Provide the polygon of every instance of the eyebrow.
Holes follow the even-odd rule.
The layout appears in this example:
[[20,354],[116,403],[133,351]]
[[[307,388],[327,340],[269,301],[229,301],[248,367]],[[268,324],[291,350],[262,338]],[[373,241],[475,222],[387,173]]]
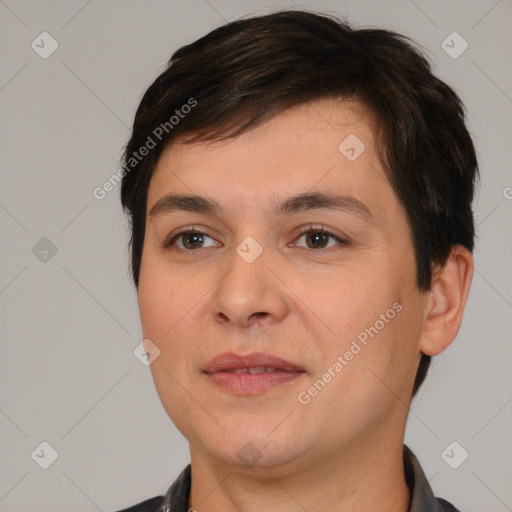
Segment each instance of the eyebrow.
[[[373,221],[374,217],[366,205],[353,197],[340,196],[318,192],[313,193],[304,193],[292,196],[279,203],[274,203],[273,208],[274,216],[284,215],[319,209],[325,209],[341,211],[355,214],[367,221]],[[149,215],[153,217],[178,211],[182,211],[206,214],[217,216],[222,212],[222,208],[217,202],[210,198],[196,195],[183,195],[167,194],[159,199],[150,210]]]

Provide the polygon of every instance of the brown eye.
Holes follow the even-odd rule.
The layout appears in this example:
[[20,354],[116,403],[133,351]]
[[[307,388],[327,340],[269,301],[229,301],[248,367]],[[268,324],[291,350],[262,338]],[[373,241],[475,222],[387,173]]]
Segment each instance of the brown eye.
[[217,243],[214,239],[202,232],[191,229],[187,229],[176,234],[168,241],[163,243],[162,247],[169,250],[176,249],[184,251],[189,251],[217,245]]
[[186,233],[181,235],[180,239],[181,239],[183,247],[186,249],[195,249],[200,248],[203,242],[203,235],[200,233]]
[[[303,233],[298,239],[298,241],[304,238],[306,246],[305,248],[312,249],[324,249],[332,247],[338,245],[346,245],[346,242],[330,232],[323,229],[313,229],[309,228],[303,232]],[[299,244],[303,247],[305,245]]]
[[309,248],[324,248],[328,242],[329,235],[325,233],[321,232],[306,233],[306,242]]

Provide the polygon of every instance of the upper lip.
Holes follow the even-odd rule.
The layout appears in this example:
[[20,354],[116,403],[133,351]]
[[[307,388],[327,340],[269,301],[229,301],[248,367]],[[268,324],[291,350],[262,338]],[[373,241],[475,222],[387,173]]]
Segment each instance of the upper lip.
[[244,355],[233,353],[223,353],[216,356],[204,367],[203,371],[208,374],[227,370],[246,368],[270,367],[285,371],[292,371],[303,372],[304,370],[293,363],[272,355],[264,353],[255,353]]

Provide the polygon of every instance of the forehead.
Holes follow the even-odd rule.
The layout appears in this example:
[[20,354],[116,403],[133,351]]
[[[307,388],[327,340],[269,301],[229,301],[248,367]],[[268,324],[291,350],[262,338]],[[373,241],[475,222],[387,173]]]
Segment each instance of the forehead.
[[313,190],[341,193],[369,200],[371,195],[381,196],[384,188],[387,195],[392,191],[378,158],[374,138],[374,118],[360,102],[337,99],[327,99],[293,107],[251,130],[234,138],[223,141],[207,141],[188,144],[180,141],[175,141],[165,148],[153,173],[148,196],[148,211],[159,198],[166,193],[195,194],[229,200],[241,207],[264,203],[264,199],[272,197],[273,201],[292,194],[298,194]]

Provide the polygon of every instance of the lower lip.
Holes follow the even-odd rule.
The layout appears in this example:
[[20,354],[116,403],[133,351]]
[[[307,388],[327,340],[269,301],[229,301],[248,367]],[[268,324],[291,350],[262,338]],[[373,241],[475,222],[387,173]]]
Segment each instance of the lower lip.
[[259,394],[273,387],[288,383],[290,383],[305,372],[293,371],[274,370],[276,371],[253,374],[247,373],[236,373],[224,371],[215,372],[207,375],[214,383],[232,393],[240,395],[254,395]]

